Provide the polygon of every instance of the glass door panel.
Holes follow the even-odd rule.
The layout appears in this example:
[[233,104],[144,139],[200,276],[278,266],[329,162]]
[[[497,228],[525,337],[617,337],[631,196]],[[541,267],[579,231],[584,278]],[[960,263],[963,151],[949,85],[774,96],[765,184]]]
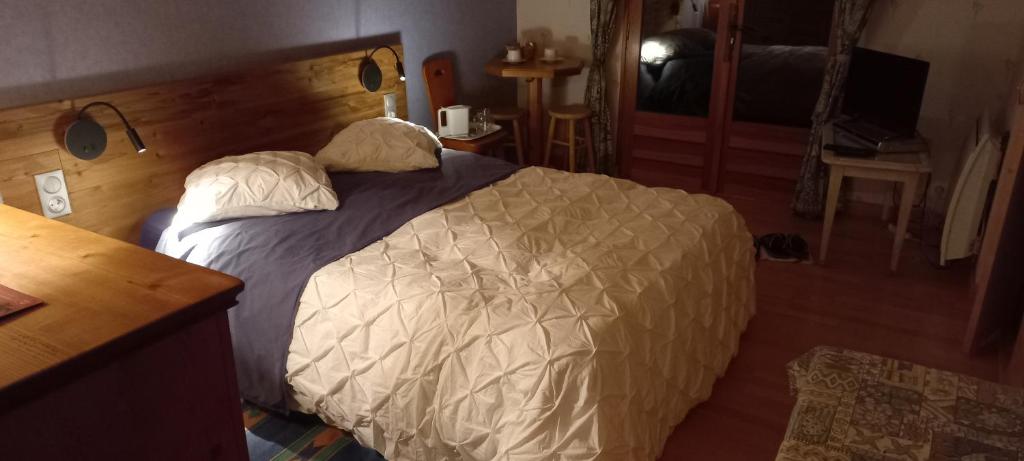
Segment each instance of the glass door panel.
[[734,87],[733,120],[753,123],[794,127],[809,127],[822,84],[831,29],[834,2],[826,0],[743,0],[741,22],[737,36],[740,42],[739,55]]
[[636,110],[657,113],[701,117],[709,117],[714,78],[718,2],[706,0],[643,0],[643,9],[637,89]]

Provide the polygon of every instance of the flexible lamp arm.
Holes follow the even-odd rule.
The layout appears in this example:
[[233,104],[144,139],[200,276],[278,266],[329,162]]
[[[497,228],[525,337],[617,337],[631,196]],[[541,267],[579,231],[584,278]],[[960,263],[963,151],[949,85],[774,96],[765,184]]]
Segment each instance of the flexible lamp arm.
[[369,55],[372,58],[376,52],[382,49],[386,49],[392,52],[396,60],[396,62],[401,60],[395,50],[389,46],[383,45],[385,46],[379,46],[373,49]]
[[404,70],[404,66],[401,59],[395,50],[389,46],[383,45],[385,46],[379,46],[373,49],[370,53],[368,57],[371,59],[377,51],[384,49],[390,50],[395,58],[395,66],[398,73],[401,81],[405,81],[406,79]]
[[123,123],[127,129],[131,129],[132,127],[125,117],[121,111],[111,104],[103,101],[96,101],[88,104],[81,109],[78,114],[79,120],[85,112],[92,107],[97,106],[103,106],[107,107],[111,109],[116,113]]
[[113,110],[122,121],[126,129],[129,139],[139,154],[144,153],[147,149],[141,138],[125,117],[122,112],[113,105],[107,102],[101,101],[95,101],[84,106],[78,113],[78,118],[81,119],[85,112],[89,109],[95,106],[104,106]]

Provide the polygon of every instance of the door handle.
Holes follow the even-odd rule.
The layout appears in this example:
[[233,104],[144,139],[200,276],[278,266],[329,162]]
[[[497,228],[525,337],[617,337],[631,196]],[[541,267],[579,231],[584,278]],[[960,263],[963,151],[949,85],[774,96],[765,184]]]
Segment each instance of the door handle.
[[730,2],[728,10],[728,52],[723,59],[725,63],[731,62],[735,51],[737,39],[737,32],[742,31],[742,26],[739,22],[739,15],[738,0]]

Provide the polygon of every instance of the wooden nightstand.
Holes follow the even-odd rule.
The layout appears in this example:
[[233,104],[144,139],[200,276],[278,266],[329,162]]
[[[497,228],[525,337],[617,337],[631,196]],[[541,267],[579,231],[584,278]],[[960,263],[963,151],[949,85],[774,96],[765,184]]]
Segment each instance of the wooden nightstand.
[[[898,182],[902,184],[902,191],[890,264],[890,270],[897,271],[899,259],[918,185],[923,177],[931,172],[928,152],[917,152],[902,154],[881,154],[874,157],[860,158],[839,156],[829,150],[822,150],[822,161],[830,166],[830,174],[820,253],[820,260],[823,264],[826,259],[828,247],[843,178],[850,177]],[[833,138],[832,128],[827,126],[822,143],[831,143]]]
[[243,285],[238,279],[14,208],[0,205],[0,284],[44,300],[46,304],[0,319],[0,457],[7,459],[48,459],[248,460],[226,311],[233,304]]

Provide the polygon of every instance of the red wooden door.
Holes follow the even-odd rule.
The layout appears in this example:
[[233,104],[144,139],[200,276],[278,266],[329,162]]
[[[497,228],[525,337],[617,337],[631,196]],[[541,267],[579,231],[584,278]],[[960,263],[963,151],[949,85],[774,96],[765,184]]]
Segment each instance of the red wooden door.
[[[619,131],[620,174],[645,184],[715,192],[740,187],[793,191],[809,133],[810,118],[820,90],[827,46],[831,31],[833,2],[817,0],[627,0],[624,25],[626,33]],[[689,12],[701,16],[699,20],[671,22],[672,18],[685,18]],[[678,6],[679,11],[650,11],[666,4]]]

